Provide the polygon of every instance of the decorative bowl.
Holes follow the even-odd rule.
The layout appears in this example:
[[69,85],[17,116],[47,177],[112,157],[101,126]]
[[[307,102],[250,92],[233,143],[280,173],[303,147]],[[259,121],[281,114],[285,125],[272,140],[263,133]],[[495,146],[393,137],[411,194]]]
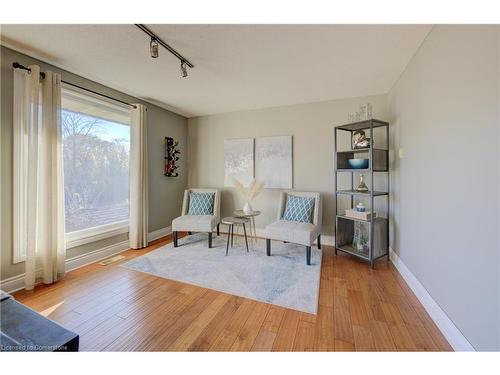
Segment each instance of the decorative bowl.
[[353,169],[367,169],[369,166],[369,159],[348,159],[348,165]]

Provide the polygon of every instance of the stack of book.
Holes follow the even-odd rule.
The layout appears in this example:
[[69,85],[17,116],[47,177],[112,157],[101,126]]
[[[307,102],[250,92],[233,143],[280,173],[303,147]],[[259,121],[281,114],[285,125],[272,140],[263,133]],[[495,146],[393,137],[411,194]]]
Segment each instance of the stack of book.
[[[365,221],[371,220],[372,214],[372,212],[368,211],[362,212],[358,211],[355,209],[346,209],[345,214],[348,217],[361,220],[367,220]],[[376,213],[374,211],[373,216],[374,219],[376,217]]]

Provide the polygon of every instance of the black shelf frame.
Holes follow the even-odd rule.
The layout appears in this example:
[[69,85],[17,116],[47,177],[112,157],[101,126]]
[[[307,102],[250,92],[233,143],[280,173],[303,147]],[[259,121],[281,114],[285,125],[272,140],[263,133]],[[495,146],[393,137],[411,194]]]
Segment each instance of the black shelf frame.
[[[390,183],[389,160],[389,122],[374,119],[370,119],[353,123],[336,126],[334,129],[334,177],[335,199],[335,255],[338,250],[370,262],[371,267],[373,270],[376,260],[385,256],[389,259],[389,228],[390,206]],[[351,208],[354,208],[354,197],[360,196],[369,198],[370,204],[370,210],[374,213],[374,199],[377,197],[386,197],[387,201],[387,217],[371,217],[369,221],[350,217],[338,213],[338,197],[341,195],[347,195],[351,197]],[[339,243],[339,237],[345,238],[345,233],[339,233],[339,220],[350,220],[356,222],[360,222],[369,225],[369,246],[368,251],[359,251],[352,247],[352,243]],[[355,130],[369,130],[370,138],[370,144],[368,148],[344,150],[338,151],[338,131],[346,131],[350,133],[350,140]],[[359,153],[368,153],[369,167],[364,169],[338,168],[338,158],[339,154],[357,154]],[[370,191],[364,193],[355,191],[354,180],[355,173],[362,173],[367,174],[369,179]],[[387,191],[373,191],[374,187],[374,174],[378,172],[387,173]],[[386,149],[378,148],[374,148],[374,128],[385,127]],[[351,173],[351,189],[344,190],[338,189],[338,173]],[[375,168],[374,151],[379,155],[383,155],[385,159],[385,168]],[[378,236],[385,236],[385,238],[375,238],[376,234]],[[377,239],[377,249],[374,248],[375,244]],[[375,225],[379,229],[375,233]],[[342,155],[343,159],[347,156]]]

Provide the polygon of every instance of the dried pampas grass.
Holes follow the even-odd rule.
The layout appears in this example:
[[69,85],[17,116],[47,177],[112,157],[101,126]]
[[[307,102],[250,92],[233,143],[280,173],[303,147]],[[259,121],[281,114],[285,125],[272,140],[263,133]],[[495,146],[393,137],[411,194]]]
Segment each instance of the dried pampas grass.
[[235,178],[233,176],[233,179],[232,179],[236,189],[245,200],[246,202],[250,202],[262,191],[263,187],[263,182],[252,179],[251,183],[246,187],[239,181]]

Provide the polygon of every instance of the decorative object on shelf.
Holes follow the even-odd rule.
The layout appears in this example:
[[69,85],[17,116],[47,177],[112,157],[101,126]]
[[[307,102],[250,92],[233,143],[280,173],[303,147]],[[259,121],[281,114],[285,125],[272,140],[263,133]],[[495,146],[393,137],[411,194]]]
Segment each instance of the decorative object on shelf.
[[240,194],[246,202],[243,208],[244,215],[252,214],[253,210],[250,204],[253,199],[262,191],[263,187],[263,182],[253,179],[247,187],[246,187],[239,181],[235,178],[233,178],[233,182],[236,189]]
[[356,191],[364,193],[368,192],[369,190],[367,186],[364,181],[363,176],[363,174],[360,174],[360,181],[358,187],[357,186]]
[[363,121],[372,119],[372,115],[373,109],[372,105],[369,103],[360,106],[359,111],[352,112],[348,113],[348,122],[351,123]]
[[353,169],[368,169],[369,165],[369,159],[351,159],[351,158],[346,161],[348,161],[348,165]]
[[354,233],[352,245],[355,250],[363,252],[367,252],[368,250],[369,245],[368,240],[367,226],[362,223],[358,221],[357,220],[354,224]]
[[345,216],[356,219],[361,220],[367,221],[371,220],[373,214],[373,219],[377,216],[375,212],[367,211],[358,211],[355,207],[354,209],[350,208],[352,209],[346,209],[345,212]]
[[234,179],[236,179],[243,184],[249,184],[254,177],[254,138],[245,138],[243,139],[228,139],[224,140],[224,187],[234,187]]
[[257,138],[255,142],[255,177],[264,183],[264,188],[276,188],[289,189],[293,188],[293,167],[292,136],[278,136],[274,137],[267,137]]
[[165,161],[164,170],[164,175],[168,177],[178,177],[178,173],[176,170],[180,167],[175,164],[179,160],[180,150],[176,147],[180,144],[172,138],[169,137],[165,137],[165,153],[164,157]]
[[366,208],[362,202],[361,202],[359,203],[358,203],[356,207],[356,211],[361,212],[365,212],[366,210]]
[[352,148],[354,149],[358,149],[369,148],[370,144],[370,138],[367,138],[365,132],[362,130],[357,130],[353,132],[352,139]]

